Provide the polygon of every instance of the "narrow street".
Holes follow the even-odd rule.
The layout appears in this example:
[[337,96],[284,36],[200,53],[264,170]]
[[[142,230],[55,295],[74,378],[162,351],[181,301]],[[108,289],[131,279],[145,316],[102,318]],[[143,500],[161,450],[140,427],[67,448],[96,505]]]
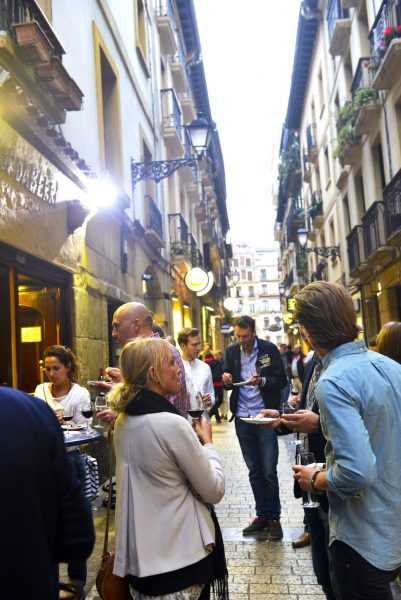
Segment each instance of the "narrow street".
[[[293,484],[289,449],[288,438],[280,439],[279,473],[284,537],[282,541],[274,542],[253,537],[243,538],[241,531],[254,517],[254,502],[245,467],[235,433],[234,424],[225,422],[213,426],[214,442],[221,452],[226,476],[226,493],[224,499],[217,507],[217,511],[224,538],[230,578],[230,600],[263,599],[270,598],[274,600],[308,600],[324,598],[313,574],[309,548],[293,550],[290,542],[301,533],[303,513],[299,500],[294,499],[292,491]],[[95,514],[97,537],[96,547],[88,566],[88,580],[88,599],[99,600],[94,582],[100,559],[102,548],[105,509],[99,507]]]

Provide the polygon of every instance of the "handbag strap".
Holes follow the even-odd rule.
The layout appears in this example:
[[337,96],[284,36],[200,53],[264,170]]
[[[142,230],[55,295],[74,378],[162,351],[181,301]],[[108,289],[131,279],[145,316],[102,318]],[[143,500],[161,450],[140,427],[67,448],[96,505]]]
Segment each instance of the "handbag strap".
[[110,449],[109,479],[109,484],[107,506],[104,541],[103,550],[103,555],[107,555],[110,516],[112,496],[112,481],[114,465],[114,449],[113,438],[114,420],[110,426],[108,430],[108,434],[107,438]]

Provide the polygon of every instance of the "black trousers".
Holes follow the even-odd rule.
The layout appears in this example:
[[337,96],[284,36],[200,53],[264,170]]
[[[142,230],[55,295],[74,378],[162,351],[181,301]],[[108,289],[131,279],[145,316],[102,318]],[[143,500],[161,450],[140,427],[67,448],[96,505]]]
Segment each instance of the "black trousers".
[[393,597],[391,592],[390,583],[396,578],[398,570],[390,571],[384,571],[379,569],[368,562],[356,551],[342,541],[335,540],[330,547],[331,553],[331,561],[332,575],[334,576],[340,600],[392,600]]

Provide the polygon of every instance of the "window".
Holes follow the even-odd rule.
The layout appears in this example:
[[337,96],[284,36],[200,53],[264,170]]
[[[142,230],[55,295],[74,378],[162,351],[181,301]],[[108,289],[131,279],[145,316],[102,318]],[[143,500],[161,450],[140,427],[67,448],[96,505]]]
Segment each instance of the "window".
[[255,287],[251,286],[249,288],[248,295],[249,293],[249,297],[254,297],[255,293],[254,295],[254,288]]
[[241,287],[237,287],[236,290],[236,297],[238,298],[242,297],[242,289]]
[[263,284],[261,290],[261,294],[263,295],[267,295],[268,293],[268,289],[266,284]]
[[237,268],[239,266],[238,263],[238,259],[236,258],[234,258],[232,262],[234,268],[235,267]]
[[95,59],[97,67],[96,71],[99,75],[97,82],[99,137],[100,151],[102,168],[109,172],[117,182],[121,182],[123,177],[122,166],[121,132],[120,123],[120,105],[118,71],[95,25],[94,26],[95,52]]
[[260,276],[261,280],[266,280],[267,276],[266,278],[266,269],[261,269]]
[[343,214],[344,216],[345,232],[347,236],[351,230],[351,225],[350,216],[349,205],[348,196],[343,197]]
[[264,317],[263,324],[263,328],[264,330],[268,330],[269,326],[269,319],[268,317]]
[[254,303],[250,303],[249,306],[249,310],[250,314],[254,314],[255,312],[255,305]]
[[136,40],[136,46],[137,50],[142,62],[143,66],[147,69],[147,57],[148,53],[147,50],[146,27],[146,13],[145,9],[144,0],[135,0],[135,18]]
[[240,256],[240,266],[245,266],[245,260],[244,256]]
[[262,304],[262,312],[268,312],[269,308],[269,304],[268,301],[263,301]]
[[241,270],[241,280],[246,280],[246,272],[245,270]]
[[253,279],[253,275],[252,271],[248,271],[247,273],[247,277],[248,281],[252,281]]
[[250,258],[246,258],[246,265],[247,267],[251,267],[251,260]]

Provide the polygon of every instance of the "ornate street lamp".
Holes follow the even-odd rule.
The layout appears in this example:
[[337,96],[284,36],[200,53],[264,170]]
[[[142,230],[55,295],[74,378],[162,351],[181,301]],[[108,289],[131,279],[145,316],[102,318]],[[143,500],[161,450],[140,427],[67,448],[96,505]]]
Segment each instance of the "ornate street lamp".
[[307,248],[306,245],[307,240],[308,230],[304,228],[297,229],[298,243],[302,248],[304,252],[309,253],[315,253],[320,256],[327,258],[332,257],[340,257],[340,245],[334,246]]
[[194,168],[202,157],[210,144],[213,127],[200,113],[198,117],[187,126],[185,128],[188,134],[192,149],[194,155],[176,159],[145,162],[137,162],[131,161],[131,173],[133,187],[138,182],[144,179],[149,179],[153,180],[157,183],[164,178],[168,177],[178,169],[182,167],[189,167]]

